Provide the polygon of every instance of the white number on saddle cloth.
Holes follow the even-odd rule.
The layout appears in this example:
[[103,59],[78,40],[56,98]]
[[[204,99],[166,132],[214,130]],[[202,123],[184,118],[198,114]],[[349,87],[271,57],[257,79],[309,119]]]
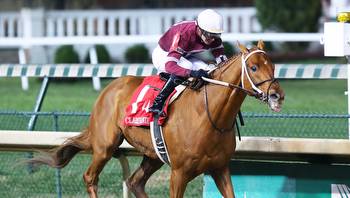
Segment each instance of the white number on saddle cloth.
[[[131,113],[135,114],[138,110],[138,103],[142,101],[143,101],[144,98],[147,92],[150,88],[150,85],[145,85],[147,86],[144,86],[142,90],[140,92],[135,102],[132,103],[132,108]],[[146,109],[145,104],[142,106],[142,110],[144,110],[146,112],[150,111],[147,109],[150,107],[150,103],[148,100],[147,107]]]

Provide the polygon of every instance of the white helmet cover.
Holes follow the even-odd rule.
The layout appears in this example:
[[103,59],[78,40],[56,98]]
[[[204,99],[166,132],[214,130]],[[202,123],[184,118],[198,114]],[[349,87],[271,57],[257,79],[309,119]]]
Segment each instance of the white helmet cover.
[[197,25],[202,29],[210,33],[212,33],[219,34],[224,32],[223,29],[223,18],[220,14],[215,11],[211,9],[207,9],[201,12],[200,12],[197,18]]

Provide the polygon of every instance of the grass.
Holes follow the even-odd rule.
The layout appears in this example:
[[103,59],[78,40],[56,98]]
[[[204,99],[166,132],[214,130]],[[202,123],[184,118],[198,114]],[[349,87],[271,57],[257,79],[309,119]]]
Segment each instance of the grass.
[[[343,94],[347,89],[346,84],[346,80],[280,80],[280,83],[286,94],[282,113],[285,112],[289,113],[290,112],[318,112],[341,113],[347,113],[347,96]],[[251,112],[261,111],[267,112],[267,108],[264,110],[262,110],[263,106],[264,105],[260,105],[258,101],[252,98],[248,97],[244,103],[242,109],[246,111]]]
[[[45,97],[44,102],[42,107],[42,111],[90,111],[92,107],[94,102],[98,96],[99,92],[93,90],[92,86],[92,82],[89,80],[81,80],[83,81],[63,82],[54,82],[49,84],[49,88]],[[21,88],[21,83],[19,78],[0,78],[0,94],[1,96],[0,109],[9,109],[23,111],[32,111],[34,107],[37,95],[39,92],[41,86],[41,82],[39,79],[31,78],[29,80],[29,85],[30,87],[28,91],[23,91]],[[102,86],[105,86],[110,80],[102,80]]]

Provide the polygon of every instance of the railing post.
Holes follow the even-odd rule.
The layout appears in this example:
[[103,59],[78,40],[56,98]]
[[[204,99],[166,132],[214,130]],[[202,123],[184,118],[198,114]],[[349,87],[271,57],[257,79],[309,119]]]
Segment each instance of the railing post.
[[30,120],[28,124],[28,130],[30,131],[34,130],[36,123],[37,118],[37,114],[41,109],[42,104],[47,90],[49,81],[49,77],[45,76],[43,80],[42,85],[40,89],[39,93],[37,97],[35,106],[33,112],[34,114],[32,115]]
[[[95,46],[94,46],[90,48],[89,51],[90,63],[93,64],[98,64],[98,58]],[[97,89],[97,91],[101,89],[101,87],[100,78],[98,77],[92,77],[93,82],[93,86],[96,91]]]
[[[21,18],[23,25],[23,37],[26,39],[31,39],[32,35],[32,19],[31,10],[27,8],[23,8],[21,11]],[[30,46],[26,43],[23,43],[23,47],[28,47]]]
[[[43,46],[31,46],[30,42],[29,44],[28,42],[34,37],[41,37],[45,36],[44,30],[44,23],[45,17],[44,10],[42,9],[35,9],[23,8],[21,11],[21,19],[23,23],[23,35],[24,41],[22,45],[22,46],[26,51],[28,50],[26,63],[47,63],[47,57],[42,55],[47,54],[46,50],[44,50]],[[40,53],[40,56],[36,55]]]
[[[29,40],[32,36],[32,25],[31,14],[31,10],[26,8],[23,8],[21,11],[21,18],[23,25],[23,36],[24,38]],[[21,64],[27,64],[27,60],[28,58],[26,52],[28,53],[28,48],[29,50],[30,46],[28,43],[23,43],[22,48],[20,48],[18,52],[19,62]],[[29,86],[27,77],[21,77],[21,82],[23,91],[24,90],[28,90]]]
[[123,177],[123,198],[129,198],[130,196],[130,190],[129,192],[128,188],[126,184],[126,181],[130,175],[130,170],[129,163],[127,157],[122,154],[118,157],[118,158],[122,167]]
[[[22,64],[27,64],[27,58],[25,49],[21,48],[18,51],[19,63]],[[23,91],[24,90],[28,90],[29,88],[28,77],[26,76],[21,76],[21,82]]]
[[[56,186],[57,198],[61,198],[62,197],[62,193],[61,178],[61,172],[59,168],[56,168]],[[53,113],[54,121],[54,127],[53,127],[55,132],[57,132],[59,130],[58,125],[58,115],[55,113]]]
[[[42,85],[40,89],[39,93],[37,97],[35,106],[33,112],[33,113],[29,121],[27,129],[29,131],[33,131],[35,127],[37,118],[37,113],[40,111],[42,104],[44,98],[47,90],[49,79],[49,77],[45,76],[44,81],[43,79]],[[28,165],[28,172],[32,173],[33,171],[32,166],[30,165]],[[33,154],[32,153],[28,153],[27,156],[28,158],[32,158]]]
[[[347,100],[348,108],[348,115],[350,115],[350,56],[346,56],[347,62],[347,92],[348,102]],[[350,118],[348,118],[348,139],[350,139]]]

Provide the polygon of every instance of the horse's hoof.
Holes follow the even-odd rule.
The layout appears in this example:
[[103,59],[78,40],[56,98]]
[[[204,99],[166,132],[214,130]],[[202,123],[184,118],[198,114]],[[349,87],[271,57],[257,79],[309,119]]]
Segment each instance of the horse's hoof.
[[97,188],[93,186],[89,186],[87,189],[87,191],[89,195],[90,198],[98,198],[97,193]]

